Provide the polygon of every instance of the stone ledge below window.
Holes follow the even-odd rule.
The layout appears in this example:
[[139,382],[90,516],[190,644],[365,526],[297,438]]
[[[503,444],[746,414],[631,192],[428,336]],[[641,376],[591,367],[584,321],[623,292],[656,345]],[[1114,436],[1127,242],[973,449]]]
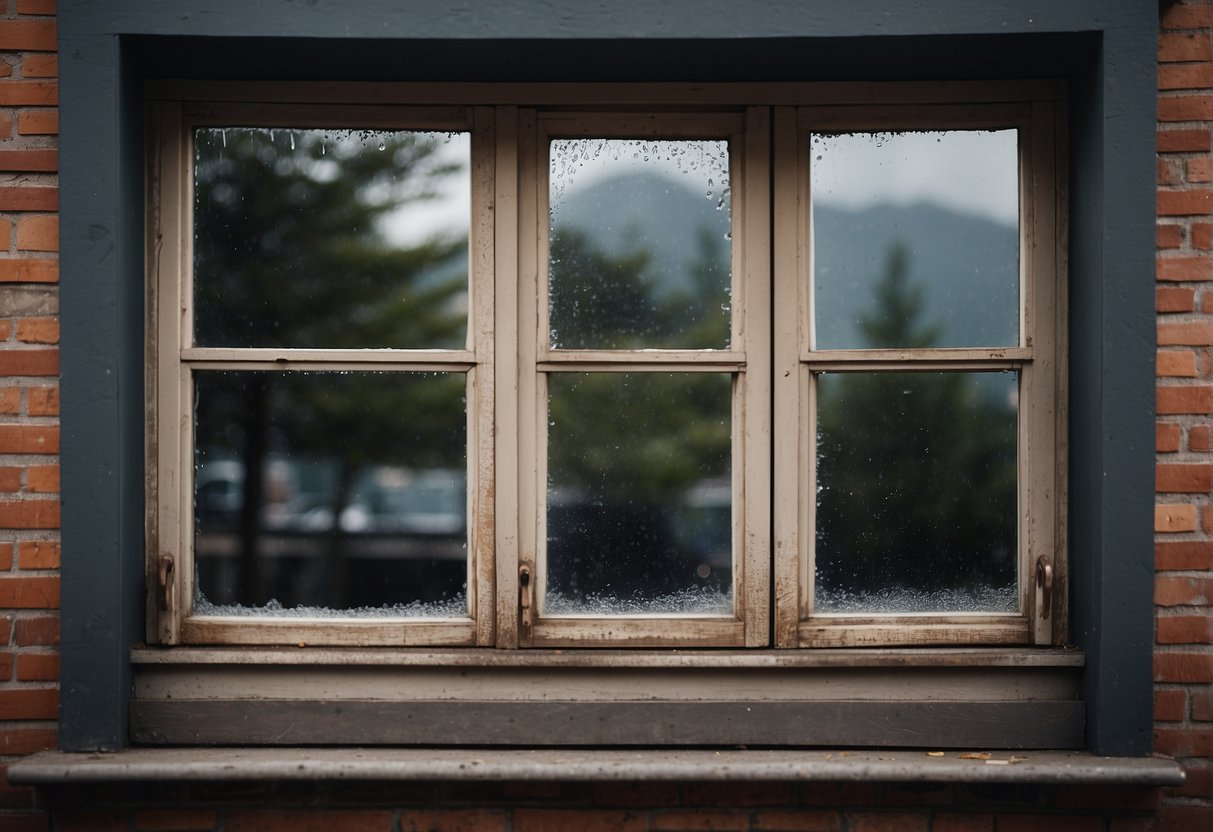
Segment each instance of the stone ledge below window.
[[993,752],[988,759],[965,759],[962,751],[934,752],[919,750],[879,751],[812,750],[683,750],[419,749],[168,748],[164,749],[129,749],[113,753],[42,752],[13,763],[7,773],[12,784],[61,787],[75,783],[167,781],[219,782],[224,781],[643,781],[892,782],[1034,783],[1038,784],[1164,787],[1183,785],[1185,775],[1178,763],[1166,757],[1100,757],[1082,751]]

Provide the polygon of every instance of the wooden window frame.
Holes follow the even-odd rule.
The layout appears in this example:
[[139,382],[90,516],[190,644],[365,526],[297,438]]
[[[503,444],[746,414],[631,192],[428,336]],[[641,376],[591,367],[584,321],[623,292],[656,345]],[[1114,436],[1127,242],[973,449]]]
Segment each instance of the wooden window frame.
[[[920,645],[1063,644],[1066,635],[1065,476],[1065,245],[1064,96],[1052,82],[985,84],[626,85],[591,89],[581,85],[506,85],[487,91],[472,85],[153,85],[149,142],[147,639],[163,645],[276,645],[654,648],[656,658],[672,647],[781,648]],[[190,616],[192,453],[189,438],[190,369],[281,369],[283,360],[299,369],[459,370],[468,374],[470,613],[467,620],[227,619]],[[202,350],[189,346],[191,128],[245,121],[258,126],[377,127],[471,130],[473,137],[473,205],[468,349],[446,351]],[[809,376],[814,369],[890,369],[908,364],[921,368],[1014,369],[1021,373],[1020,447],[1020,574],[1023,614],[1011,620],[949,615],[936,619],[813,617],[808,602],[811,472]],[[714,621],[619,617],[589,621],[537,617],[520,609],[519,567],[540,571],[544,374],[576,369],[609,372],[632,366],[677,370],[704,369],[734,373],[734,433],[735,617]],[[1011,112],[1021,130],[1021,270],[1025,347],[998,350],[862,351],[813,351],[808,348],[803,264],[807,261],[807,130],[942,129],[998,123]],[[733,348],[728,351],[551,351],[544,347],[547,177],[545,137],[559,135],[642,137],[715,136],[723,129],[734,144],[734,301]],[[1049,553],[1055,576],[1049,608],[1032,588],[1034,563]],[[167,593],[157,589],[163,555],[177,559]]]

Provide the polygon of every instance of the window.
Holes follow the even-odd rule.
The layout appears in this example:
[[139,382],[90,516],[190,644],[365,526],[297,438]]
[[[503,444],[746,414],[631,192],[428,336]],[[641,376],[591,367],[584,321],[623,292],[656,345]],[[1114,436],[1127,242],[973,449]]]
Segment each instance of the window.
[[[332,723],[291,741],[535,743],[534,720],[564,720],[557,743],[706,742],[912,744],[948,698],[955,743],[1067,748],[1082,744],[1081,653],[1029,649],[1066,639],[1063,363],[1065,334],[1060,85],[1046,83],[685,88],[394,87],[323,89],[162,83],[150,87],[149,224],[148,642],[174,648],[134,650],[133,742],[283,742],[273,725]],[[838,729],[892,710],[906,717],[868,732]]]
[[998,103],[968,104],[905,85],[871,89],[860,107],[805,87],[791,106],[733,100],[695,108],[677,100],[620,111],[608,97],[577,108],[477,101],[456,90],[450,106],[235,103],[213,94],[155,104],[151,175],[153,411],[148,455],[156,496],[149,509],[149,639],[163,644],[714,648],[1050,644],[1064,639],[1065,553],[1059,420],[1064,415],[1062,265],[1056,101],[1019,84],[995,88]]

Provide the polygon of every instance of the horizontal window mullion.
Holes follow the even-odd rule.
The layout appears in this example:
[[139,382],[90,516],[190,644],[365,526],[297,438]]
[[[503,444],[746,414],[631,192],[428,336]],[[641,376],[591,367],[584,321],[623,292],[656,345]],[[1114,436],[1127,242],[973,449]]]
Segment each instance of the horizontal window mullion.
[[629,372],[726,372],[744,370],[746,363],[745,352],[735,351],[655,350],[633,351],[583,350],[575,351],[566,350],[556,351],[548,350],[539,356],[536,367],[539,372],[571,372],[625,370]]

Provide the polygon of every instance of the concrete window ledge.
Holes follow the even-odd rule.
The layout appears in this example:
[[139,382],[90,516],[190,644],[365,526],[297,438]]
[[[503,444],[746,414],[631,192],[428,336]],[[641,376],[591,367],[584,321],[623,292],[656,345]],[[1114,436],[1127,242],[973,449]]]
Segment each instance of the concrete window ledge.
[[1183,769],[1172,759],[1157,757],[1136,758],[1100,757],[1085,752],[1063,751],[992,752],[989,759],[962,758],[963,752],[892,751],[764,750],[699,750],[415,749],[174,748],[170,749],[129,749],[114,753],[39,753],[12,764],[7,772],[13,784],[59,786],[75,783],[154,781],[455,781],[698,781],[821,781],[1019,783],[1162,787],[1183,784]]

